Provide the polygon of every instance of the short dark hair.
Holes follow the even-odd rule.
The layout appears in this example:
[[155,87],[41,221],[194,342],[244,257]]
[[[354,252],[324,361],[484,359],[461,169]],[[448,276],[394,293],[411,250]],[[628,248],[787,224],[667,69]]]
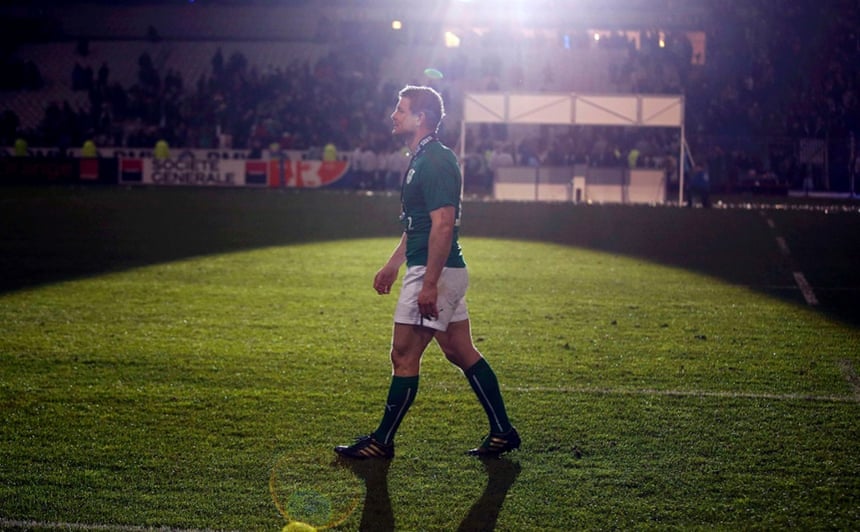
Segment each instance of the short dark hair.
[[427,118],[429,124],[434,124],[433,130],[438,130],[440,124],[445,115],[444,105],[442,97],[435,89],[425,86],[420,86],[406,85],[399,93],[399,98],[408,98],[410,101],[410,108],[413,114],[423,112]]

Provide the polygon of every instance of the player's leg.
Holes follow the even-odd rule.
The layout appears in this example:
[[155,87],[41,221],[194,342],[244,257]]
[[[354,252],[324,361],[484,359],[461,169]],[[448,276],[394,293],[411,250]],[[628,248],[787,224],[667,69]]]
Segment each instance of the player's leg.
[[481,455],[494,455],[518,448],[520,444],[519,435],[509,420],[497,378],[491,366],[475,347],[471,336],[470,321],[467,319],[450,323],[446,331],[436,331],[436,339],[447,359],[461,369],[485,411],[490,425],[490,433],[479,448],[469,450],[470,454]]
[[482,359],[482,356],[473,343],[471,336],[470,322],[468,318],[463,320],[449,323],[446,331],[436,331],[435,338],[447,360],[458,367],[465,372],[469,368]]
[[384,413],[379,426],[372,436],[381,443],[387,445],[392,443],[397,428],[414,400],[418,387],[421,359],[425,349],[433,338],[434,330],[421,325],[422,319],[418,310],[417,299],[423,283],[424,267],[413,267],[408,269],[402,283],[401,291],[395,311],[390,357],[392,365],[393,374]]
[[392,337],[391,358],[393,373],[385,406],[379,426],[371,435],[360,437],[353,445],[336,447],[335,451],[341,455],[353,458],[391,458],[394,454],[394,437],[399,426],[413,402],[417,393],[421,359],[424,351],[433,337],[433,331],[419,326],[395,323]]
[[406,413],[413,402],[418,389],[420,366],[422,354],[433,337],[433,331],[419,326],[395,323],[392,339],[391,357],[393,373],[383,416],[378,427],[373,434],[374,438],[386,445],[392,443],[397,429]]

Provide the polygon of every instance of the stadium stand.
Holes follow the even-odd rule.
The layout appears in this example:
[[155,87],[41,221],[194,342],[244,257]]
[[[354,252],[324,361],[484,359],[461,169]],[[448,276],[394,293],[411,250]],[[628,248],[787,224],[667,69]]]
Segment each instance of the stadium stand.
[[[2,65],[37,65],[42,86],[0,90],[0,111],[17,115],[16,135],[27,137],[31,146],[57,144],[75,146],[95,135],[99,145],[148,146],[157,137],[170,134],[173,146],[210,147],[218,144],[218,133],[228,133],[234,147],[256,149],[276,140],[294,149],[310,149],[333,141],[345,153],[364,143],[381,152],[391,150],[386,121],[394,90],[406,82],[429,82],[421,73],[427,65],[446,72],[445,80],[431,81],[445,93],[451,123],[456,124],[463,92],[478,90],[685,93],[687,134],[693,152],[706,163],[717,186],[739,186],[747,174],[774,176],[794,187],[811,177],[817,189],[846,190],[857,152],[850,147],[859,125],[860,47],[858,6],[852,1],[775,3],[769,0],[693,2],[687,11],[675,2],[657,2],[668,9],[655,15],[654,3],[616,0],[608,7],[628,6],[631,11],[617,16],[606,11],[589,21],[608,29],[597,43],[585,27],[541,32],[529,27],[519,34],[504,33],[505,28],[465,35],[460,48],[447,49],[429,42],[443,28],[439,21],[396,36],[384,26],[390,19],[391,3],[380,2],[377,10],[334,0],[323,2],[217,2],[201,16],[188,18],[190,7],[155,1],[116,7],[99,3],[99,17],[75,10],[74,3],[59,3],[51,15],[62,22],[32,21],[33,14],[19,7],[13,13],[41,29],[38,39],[12,43]],[[624,131],[514,131],[480,128],[468,133],[480,139],[481,154],[491,152],[495,143],[516,144],[512,154],[520,159],[531,145],[539,157],[584,158],[620,164],[634,146],[647,148],[642,164],[653,164],[655,155],[674,153],[679,139],[660,131],[636,134]],[[689,44],[687,29],[706,35],[706,57],[697,57]],[[96,90],[81,90],[74,65],[90,72]],[[641,20],[635,45],[628,38],[632,20]],[[107,65],[107,83],[98,84],[98,70]],[[9,146],[12,139],[7,130],[1,140]]]

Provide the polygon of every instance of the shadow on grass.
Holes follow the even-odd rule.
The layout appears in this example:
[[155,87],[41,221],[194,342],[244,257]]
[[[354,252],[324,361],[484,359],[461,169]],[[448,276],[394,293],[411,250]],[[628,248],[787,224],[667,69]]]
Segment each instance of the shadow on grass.
[[[508,492],[516,480],[521,470],[520,464],[503,457],[481,459],[487,474],[487,483],[484,490],[462,521],[457,530],[462,532],[471,531],[491,531],[495,529],[500,512]],[[366,492],[359,530],[370,530],[382,532],[396,530],[395,521],[388,485],[388,476],[391,460],[355,460],[339,459],[341,464],[348,468],[365,483]]]
[[[0,204],[0,293],[61,281],[198,256],[317,241],[387,236],[395,240],[399,232],[397,196],[306,190],[163,188],[3,188]],[[805,306],[792,272],[801,270],[816,291],[820,311],[860,327],[860,284],[856,265],[860,263],[860,217],[856,213],[826,214],[818,212],[703,209],[633,206],[577,206],[566,204],[499,202],[465,202],[463,236],[545,241],[623,255],[704,274]],[[787,258],[776,239],[782,237],[792,252]]]

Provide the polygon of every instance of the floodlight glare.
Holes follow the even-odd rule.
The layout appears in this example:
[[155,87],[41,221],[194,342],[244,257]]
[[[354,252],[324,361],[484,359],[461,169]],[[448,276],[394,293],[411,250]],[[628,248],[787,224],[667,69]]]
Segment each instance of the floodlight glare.
[[450,31],[446,31],[444,36],[445,40],[445,46],[448,48],[456,48],[460,46],[461,39],[457,35]]

